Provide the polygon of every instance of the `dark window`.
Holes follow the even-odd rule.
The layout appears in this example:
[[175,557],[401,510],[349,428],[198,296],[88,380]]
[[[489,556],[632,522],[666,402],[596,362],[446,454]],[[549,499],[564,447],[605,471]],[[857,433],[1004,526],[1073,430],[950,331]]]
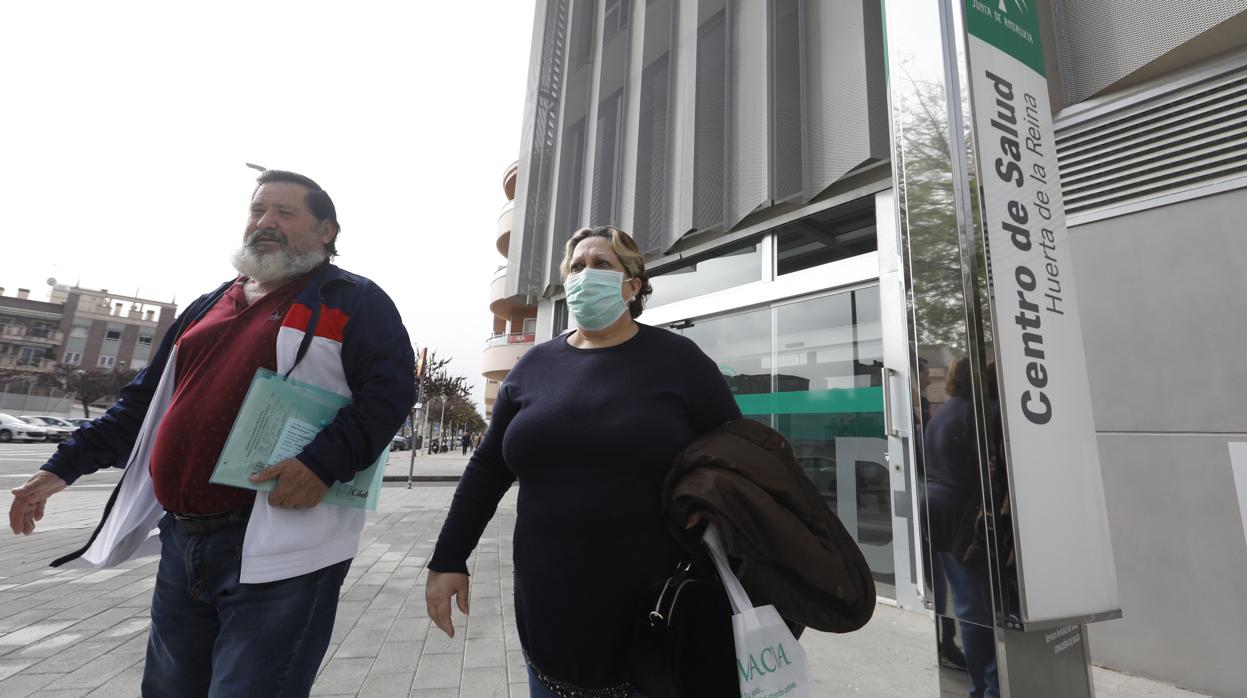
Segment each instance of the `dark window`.
[[555,302],[553,314],[553,336],[557,337],[568,329],[568,310],[565,300],[560,299]]
[[877,236],[873,209],[846,213],[838,209],[830,209],[786,224],[776,229],[777,251],[776,269],[778,276],[877,250]]
[[43,354],[43,350],[31,347],[21,347],[16,365],[24,367],[38,366],[41,360]]
[[603,19],[604,23],[604,42],[608,42],[616,35],[628,28],[631,5],[631,0],[606,0]]
[[580,0],[572,5],[572,16],[569,41],[568,60],[572,65],[580,64],[585,65],[591,62],[594,34],[594,19],[597,3],[593,0]]

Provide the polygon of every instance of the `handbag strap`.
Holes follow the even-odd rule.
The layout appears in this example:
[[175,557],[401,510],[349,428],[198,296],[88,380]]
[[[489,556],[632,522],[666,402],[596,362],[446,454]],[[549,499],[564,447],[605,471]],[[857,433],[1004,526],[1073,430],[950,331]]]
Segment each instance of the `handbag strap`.
[[705,530],[702,540],[709,552],[726,590],[735,616],[754,608],[746,592],[728,563],[726,554],[716,524],[712,522]]

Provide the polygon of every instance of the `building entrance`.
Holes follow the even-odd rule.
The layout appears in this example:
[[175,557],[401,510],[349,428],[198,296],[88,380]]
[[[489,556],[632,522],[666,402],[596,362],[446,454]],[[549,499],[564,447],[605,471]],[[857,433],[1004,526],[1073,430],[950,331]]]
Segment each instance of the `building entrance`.
[[718,365],[744,415],[770,425],[790,439],[799,465],[860,545],[870,565],[881,596],[895,598],[896,571],[894,559],[891,490],[883,414],[883,356],[878,285],[867,286],[774,303],[763,307],[677,323],[672,327],[697,343]]

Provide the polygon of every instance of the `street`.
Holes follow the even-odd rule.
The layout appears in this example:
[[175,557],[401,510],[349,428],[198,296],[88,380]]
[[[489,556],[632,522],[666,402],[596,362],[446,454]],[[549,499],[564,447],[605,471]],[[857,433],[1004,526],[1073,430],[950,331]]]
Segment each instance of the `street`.
[[[428,622],[423,593],[424,570],[454,490],[449,482],[422,482],[409,490],[403,482],[386,482],[378,512],[369,515],[358,553],[341,591],[338,618],[313,696],[408,696],[430,698],[520,698],[528,695],[524,662],[514,625],[511,549],[517,489],[507,493],[469,563],[472,578],[470,619],[455,613],[456,637],[450,640]],[[121,471],[105,471],[84,479],[52,498],[34,536],[16,538],[6,531],[0,537],[0,696],[138,696],[142,671],[156,558],[137,559],[112,570],[55,570],[46,562],[85,543]],[[933,625],[928,616],[880,605],[869,625],[854,634],[836,635],[807,631],[802,638],[817,696],[939,696],[935,673]],[[0,505],[7,511],[11,496],[8,491],[28,478],[56,447],[52,445],[0,444]],[[1198,695],[1171,686],[1096,667],[1096,694],[1102,698]],[[416,458],[416,470],[439,478],[463,469],[467,459],[458,454]],[[393,452],[386,472],[405,476],[410,466],[410,452]]]

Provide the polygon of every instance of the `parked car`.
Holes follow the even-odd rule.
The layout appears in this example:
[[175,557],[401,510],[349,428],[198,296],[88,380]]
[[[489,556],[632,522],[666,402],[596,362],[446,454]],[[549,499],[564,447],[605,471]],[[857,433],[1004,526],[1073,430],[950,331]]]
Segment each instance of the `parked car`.
[[94,421],[90,419],[78,418],[72,418],[68,420],[74,425],[79,428],[85,427],[91,424]]
[[390,451],[401,451],[410,450],[411,447],[408,438],[400,434],[396,434],[391,440]]
[[43,427],[30,423],[11,415],[0,413],[0,442],[9,442],[14,440],[43,441],[47,440],[47,432]]
[[70,422],[60,418],[44,415],[21,415],[20,419],[33,424],[44,427],[49,441],[65,441],[78,427]]

